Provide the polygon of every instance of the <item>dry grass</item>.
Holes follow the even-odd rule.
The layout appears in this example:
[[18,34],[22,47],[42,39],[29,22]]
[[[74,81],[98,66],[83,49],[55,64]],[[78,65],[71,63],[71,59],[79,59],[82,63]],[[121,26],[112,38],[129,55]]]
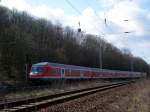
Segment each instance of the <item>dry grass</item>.
[[146,80],[142,80],[134,84],[131,84],[127,86],[118,88],[108,91],[98,93],[91,95],[78,99],[61,104],[55,105],[56,106],[51,106],[45,109],[42,109],[42,111],[51,112],[150,112],[150,81]]
[[88,80],[90,81],[86,80],[88,81],[83,81],[70,84],[67,84],[63,83],[65,84],[59,83],[59,84],[57,83],[47,88],[40,88],[42,87],[35,89],[34,89],[30,91],[23,88],[21,90],[17,91],[18,92],[13,91],[10,93],[5,94],[1,96],[0,95],[0,99],[1,101],[12,100],[16,100],[24,98],[38,97],[40,96],[53,94],[60,93],[66,91],[70,91],[76,89],[82,88],[86,88],[91,86],[102,85],[107,83],[111,83],[107,81],[94,81],[94,80],[92,81]]
[[119,101],[121,102],[117,102],[120,104],[118,104],[121,109],[122,107],[122,111],[127,112],[150,112],[150,81],[146,80],[144,81],[142,81],[136,84],[133,91],[132,90],[131,94],[123,98],[121,98],[123,99]]
[[143,80],[133,85],[129,88],[129,91],[125,91],[126,93],[126,95],[124,95],[121,97],[117,96],[120,98],[118,99],[117,100],[112,102],[112,103],[108,105],[108,108],[109,112],[150,112],[150,80],[144,80],[143,82]]

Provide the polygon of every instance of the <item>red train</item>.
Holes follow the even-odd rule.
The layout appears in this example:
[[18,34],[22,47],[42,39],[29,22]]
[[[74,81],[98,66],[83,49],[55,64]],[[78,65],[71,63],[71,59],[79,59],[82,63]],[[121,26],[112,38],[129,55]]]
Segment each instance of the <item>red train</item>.
[[95,68],[83,67],[79,66],[69,65],[54,63],[44,62],[40,62],[42,63],[33,64],[30,73],[30,79],[82,79],[105,78],[137,78],[146,77],[146,73],[136,72],[122,71],[110,70]]

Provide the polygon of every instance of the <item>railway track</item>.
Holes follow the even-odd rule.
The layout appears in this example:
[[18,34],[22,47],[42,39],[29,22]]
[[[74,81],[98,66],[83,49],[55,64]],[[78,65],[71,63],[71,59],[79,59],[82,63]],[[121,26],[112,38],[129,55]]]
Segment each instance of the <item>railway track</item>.
[[123,81],[125,82],[121,82],[112,84],[108,84],[106,85],[93,87],[84,89],[76,90],[60,93],[59,93],[52,95],[43,96],[36,98],[22,99],[24,100],[15,101],[11,102],[3,103],[0,104],[0,112],[18,112],[31,111],[38,110],[42,108],[48,107],[49,106],[54,105],[65,102],[71,100],[88,95],[98,92],[110,89],[121,86],[129,84],[133,82],[134,81]]

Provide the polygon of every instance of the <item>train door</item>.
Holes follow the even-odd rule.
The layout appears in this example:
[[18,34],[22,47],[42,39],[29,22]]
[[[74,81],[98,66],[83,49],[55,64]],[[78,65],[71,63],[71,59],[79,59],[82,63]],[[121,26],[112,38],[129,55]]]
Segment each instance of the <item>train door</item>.
[[84,73],[81,69],[80,71],[80,77],[83,78],[84,77]]
[[61,70],[61,77],[64,78],[65,76],[65,69],[63,67]]

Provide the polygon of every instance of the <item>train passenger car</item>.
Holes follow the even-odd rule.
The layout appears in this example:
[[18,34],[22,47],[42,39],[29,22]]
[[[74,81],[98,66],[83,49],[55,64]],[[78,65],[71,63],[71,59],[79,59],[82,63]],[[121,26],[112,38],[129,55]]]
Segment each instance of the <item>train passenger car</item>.
[[33,64],[29,75],[30,79],[85,79],[108,78],[135,78],[146,77],[146,73],[135,72],[123,71],[108,70],[104,69],[93,68],[87,67],[83,67],[79,66],[69,65],[54,63],[44,62],[40,62],[42,63]]

